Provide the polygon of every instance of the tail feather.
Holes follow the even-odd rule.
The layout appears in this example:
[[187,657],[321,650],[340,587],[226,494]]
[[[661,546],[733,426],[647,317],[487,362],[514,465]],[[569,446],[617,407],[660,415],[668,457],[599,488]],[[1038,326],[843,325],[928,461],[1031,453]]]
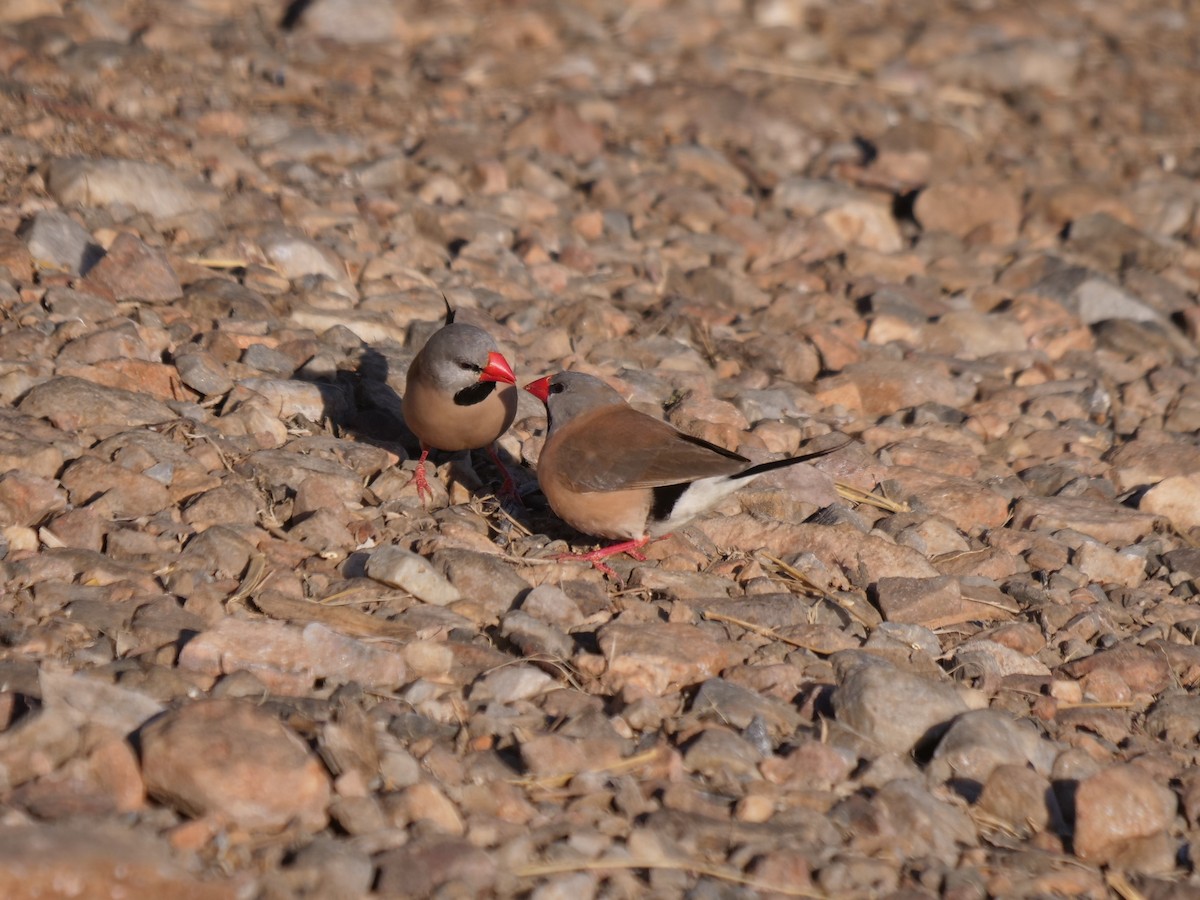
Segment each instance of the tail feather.
[[752,478],[770,471],[809,461],[828,455],[841,449],[851,443],[852,439],[847,439],[839,444],[807,453],[782,459],[768,461],[752,466],[741,472],[731,476],[731,480],[739,480]]

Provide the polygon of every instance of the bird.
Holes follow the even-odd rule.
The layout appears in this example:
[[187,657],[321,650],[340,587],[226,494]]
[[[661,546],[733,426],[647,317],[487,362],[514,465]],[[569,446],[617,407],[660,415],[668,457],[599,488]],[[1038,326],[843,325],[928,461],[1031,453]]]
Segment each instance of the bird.
[[754,464],[744,456],[679,430],[664,421],[632,408],[617,391],[598,378],[581,372],[565,371],[530,382],[523,388],[544,403],[548,419],[547,435],[537,463],[537,480],[554,514],[581,533],[620,542],[573,558],[585,560],[615,579],[612,569],[601,561],[622,552],[644,561],[639,548],[685,524],[760,475],[832,453],[851,441],[801,455]]
[[430,337],[409,366],[401,409],[405,423],[417,438],[422,450],[412,481],[423,504],[432,494],[425,473],[425,461],[432,450],[455,452],[485,447],[504,478],[503,494],[520,499],[511,476],[496,453],[495,442],[510,426],[516,415],[518,396],[513,370],[493,339],[485,330],[474,325],[455,322],[455,311],[444,297],[447,312],[443,326]]

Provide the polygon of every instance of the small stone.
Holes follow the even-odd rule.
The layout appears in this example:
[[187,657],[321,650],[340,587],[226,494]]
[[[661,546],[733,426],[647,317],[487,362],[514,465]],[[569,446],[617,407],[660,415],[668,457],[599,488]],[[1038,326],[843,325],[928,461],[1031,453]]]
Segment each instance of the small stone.
[[1074,847],[1077,854],[1083,859],[1100,864],[1113,860],[1131,842],[1153,836],[1170,828],[1178,804],[1172,791],[1133,765],[1114,765],[1080,781],[1075,794],[1075,816]]
[[1130,553],[1117,552],[1098,542],[1086,541],[1076,550],[1072,561],[1080,571],[1092,581],[1101,584],[1117,584],[1132,588],[1139,586],[1146,580],[1146,558]]
[[1038,832],[1061,824],[1062,815],[1048,778],[1025,765],[1005,764],[994,768],[983,785],[976,805],[978,809],[997,819],[1020,834],[1031,831]]
[[78,506],[88,506],[106,519],[131,518],[156,515],[171,503],[170,492],[165,485],[151,477],[93,457],[85,456],[72,463],[62,475],[62,485],[69,491],[72,503]]
[[98,425],[113,425],[131,427],[161,424],[178,418],[169,407],[145,395],[116,388],[102,386],[82,379],[70,377],[57,377],[33,387],[19,405],[20,411],[29,415],[46,418],[57,427],[71,432]]
[[476,896],[486,893],[495,882],[497,867],[490,855],[465,839],[434,835],[412,841],[400,848],[387,851],[375,859],[379,874],[373,888],[380,896],[429,896],[440,887],[458,885],[458,889],[446,887],[449,896]]
[[66,509],[68,497],[60,486],[53,480],[17,470],[10,470],[0,477],[0,526],[33,526],[39,524],[52,515]]
[[460,601],[461,595],[451,582],[440,574],[429,561],[415,553],[393,545],[389,545],[376,549],[368,559],[365,570],[368,577],[394,588],[404,590],[426,603],[443,606]]
[[479,603],[490,612],[499,615],[510,609],[520,595],[530,590],[530,584],[513,570],[512,566],[493,554],[455,548],[436,551],[430,559],[431,564],[442,571],[461,596]]
[[569,629],[583,623],[583,613],[578,604],[561,588],[554,587],[553,584],[540,584],[521,599],[521,612],[547,623],[558,626],[563,629]]
[[233,383],[221,362],[208,352],[201,350],[194,350],[175,357],[175,365],[184,384],[207,396],[227,393],[233,387]]
[[307,276],[322,276],[344,296],[355,297],[357,293],[348,278],[342,263],[332,251],[310,239],[276,228],[260,238],[260,245],[263,252],[283,276],[295,282]]
[[164,252],[150,247],[129,232],[121,232],[113,242],[104,256],[87,273],[85,284],[91,291],[118,301],[141,300],[150,303],[162,303],[181,297],[183,292],[178,277]]
[[869,664],[852,668],[841,680],[833,692],[832,703],[837,720],[856,734],[886,750],[904,754],[948,724],[951,719],[967,710],[967,705],[953,686],[894,668],[886,664]]
[[692,701],[691,710],[693,714],[709,717],[741,729],[748,728],[756,717],[761,718],[778,735],[792,734],[800,724],[800,718],[790,706],[772,697],[764,697],[755,692],[721,678],[713,678],[704,682]]
[[247,702],[236,700],[197,701],[172,711],[143,729],[140,738],[144,774],[149,792],[194,815],[214,815],[239,828],[251,831],[277,831],[287,826],[315,832],[327,824],[327,808],[331,794],[328,774],[302,740],[272,715]]
[[1152,534],[1161,520],[1158,516],[1087,498],[1058,496],[1054,497],[1022,497],[1013,510],[1012,522],[1015,527],[1036,531],[1050,532],[1066,529],[1082,532],[1102,543],[1129,546]]
[[621,690],[632,697],[643,695],[659,696],[704,680],[717,674],[740,657],[740,649],[715,640],[698,627],[684,624],[646,623],[631,625],[614,622],[602,627],[598,633],[600,650],[609,661],[606,677],[614,688]]
[[347,44],[370,44],[393,41],[402,34],[402,21],[400,12],[387,5],[381,5],[370,0],[319,0],[306,6],[300,19],[300,26],[303,32]]
[[214,626],[189,640],[179,655],[179,667],[213,677],[244,670],[251,672],[275,691],[292,695],[303,695],[309,692],[317,678],[393,689],[406,681],[406,668],[403,658],[390,650],[347,637],[316,623],[301,628],[276,621],[256,621],[223,618]]
[[211,206],[211,198],[188,187],[173,172],[158,164],[124,159],[99,159],[61,158],[51,161],[46,178],[48,190],[61,204],[88,207],[104,207],[122,204],[159,218],[168,218],[199,207]]
[[1174,475],[1161,480],[1142,495],[1138,505],[1139,510],[1168,519],[1174,527],[1184,532],[1200,526],[1200,474]]
[[1010,244],[1016,239],[1021,220],[1021,199],[1018,191],[996,180],[980,181],[957,177],[951,181],[939,181],[924,189],[917,198],[914,209],[915,217],[927,231],[944,231],[963,239],[1001,245]]
[[541,669],[526,665],[505,667],[486,675],[472,686],[470,697],[474,701],[485,701],[492,700],[503,705],[530,699],[558,687],[557,682]]
[[330,900],[356,900],[369,894],[375,871],[369,856],[349,842],[320,837],[298,851],[288,867],[287,872],[302,875],[314,896],[326,897]]
[[1003,712],[992,709],[980,709],[965,713],[956,719],[939,742],[930,765],[932,776],[942,780],[959,779],[983,785],[997,767],[1030,764],[1035,771],[1048,776],[1059,749],[1040,736],[1035,729],[1020,722]]
[[74,274],[85,274],[104,254],[103,248],[95,242],[89,232],[63,210],[41,210],[31,219],[21,232],[34,259],[55,264]]
[[920,779],[895,779],[882,787],[871,800],[871,808],[879,829],[865,829],[852,843],[865,850],[879,843],[892,847],[894,851],[906,857],[931,856],[951,867],[956,863],[963,847],[972,847],[978,844],[975,826],[965,811],[931,794]]
[[709,778],[718,778],[739,780],[755,776],[762,757],[758,750],[748,741],[731,731],[721,728],[707,728],[685,747],[683,760],[685,768]]
[[227,881],[201,882],[172,860],[168,845],[150,835],[108,823],[70,824],[57,825],[23,824],[0,826],[0,894],[13,900],[31,900],[35,898],[98,897],[171,897],[177,900],[232,900],[239,895],[236,885]]
[[1108,650],[1102,650],[1069,663],[1061,668],[1074,678],[1081,678],[1103,669],[1109,669],[1117,673],[1130,689],[1138,693],[1157,695],[1170,685],[1173,677],[1170,664],[1164,655],[1150,648],[1126,643]]

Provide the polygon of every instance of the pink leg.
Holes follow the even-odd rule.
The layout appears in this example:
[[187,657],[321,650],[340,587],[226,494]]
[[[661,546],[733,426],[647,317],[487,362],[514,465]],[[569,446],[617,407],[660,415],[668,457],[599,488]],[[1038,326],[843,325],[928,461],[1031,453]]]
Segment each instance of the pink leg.
[[418,496],[423,506],[427,504],[428,500],[432,498],[432,491],[427,480],[425,472],[425,464],[429,453],[428,449],[423,448],[414,475],[409,484],[415,483]]
[[566,554],[560,555],[555,559],[562,560],[577,560],[589,562],[598,570],[612,578],[619,581],[615,571],[602,561],[609,557],[624,552],[636,560],[646,562],[646,558],[639,550],[651,539],[647,536],[639,539],[623,542],[582,554]]
[[496,449],[495,443],[488,445],[487,452],[491,459],[503,477],[503,482],[499,494],[500,499],[511,499],[523,510],[525,505],[507,468],[501,460]]

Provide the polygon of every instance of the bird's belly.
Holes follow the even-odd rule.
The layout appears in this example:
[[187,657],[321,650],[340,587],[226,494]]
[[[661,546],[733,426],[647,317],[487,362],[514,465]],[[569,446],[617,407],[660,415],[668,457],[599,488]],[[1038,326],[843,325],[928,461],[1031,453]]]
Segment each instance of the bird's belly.
[[645,536],[646,522],[649,511],[650,493],[645,490],[602,492],[576,492],[560,485],[547,491],[544,484],[543,489],[554,512],[569,525],[584,534],[612,540],[635,540]]

